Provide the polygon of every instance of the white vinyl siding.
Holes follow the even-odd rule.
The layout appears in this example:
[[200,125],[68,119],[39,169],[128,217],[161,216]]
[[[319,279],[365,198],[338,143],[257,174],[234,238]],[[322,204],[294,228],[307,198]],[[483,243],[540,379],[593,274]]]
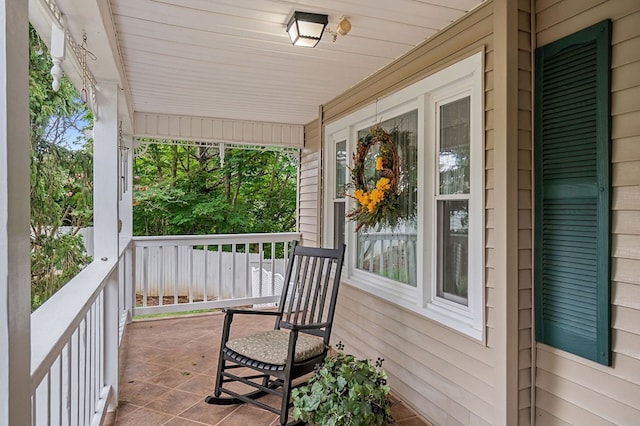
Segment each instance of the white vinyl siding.
[[305,126],[305,147],[301,149],[300,157],[298,185],[298,230],[301,234],[301,243],[306,246],[313,246],[317,247],[321,245],[319,232],[320,226],[320,216],[321,196],[320,191],[321,185],[320,181],[321,165],[319,147],[320,149],[320,127],[317,120]]

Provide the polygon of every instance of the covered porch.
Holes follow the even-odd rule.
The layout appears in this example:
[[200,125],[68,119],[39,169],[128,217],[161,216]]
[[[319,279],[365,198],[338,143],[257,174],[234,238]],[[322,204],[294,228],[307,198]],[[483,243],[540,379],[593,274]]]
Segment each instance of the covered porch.
[[[264,245],[282,243],[285,251],[294,238],[310,246],[324,243],[304,230],[318,226],[304,215],[313,208],[302,195],[298,202],[298,233],[272,236],[268,242],[257,236],[196,236],[139,240],[132,236],[132,153],[142,137],[212,144],[297,149],[301,158],[305,157],[305,127],[318,116],[318,106],[330,100],[473,9],[481,1],[461,0],[454,5],[426,4],[419,6],[405,0],[392,20],[383,19],[390,11],[381,0],[376,6],[345,2],[343,11],[327,7],[320,9],[331,17],[321,49],[301,51],[291,46],[284,27],[296,8],[313,8],[313,4],[277,3],[266,9],[257,0],[238,8],[222,2],[193,2],[189,5],[156,2],[44,0],[2,0],[2,75],[2,196],[0,211],[2,221],[0,305],[0,424],[141,424],[139,418],[150,410],[161,417],[147,424],[253,424],[264,415],[244,407],[214,414],[218,407],[209,407],[211,419],[184,414],[199,402],[181,411],[157,405],[178,386],[205,386],[215,356],[203,358],[201,352],[216,353],[219,316],[159,321],[155,329],[164,329],[164,335],[152,332],[155,322],[130,324],[134,314],[167,312],[273,302],[278,296],[274,280],[276,258],[264,251]],[[65,73],[83,93],[94,115],[94,261],[32,315],[29,311],[29,163],[27,59],[29,22],[47,43],[54,61],[53,80]],[[227,246],[248,258],[250,247],[258,246],[258,291],[252,288],[223,288],[219,278],[216,296],[199,296],[189,286],[186,302],[173,291],[167,303],[161,289],[156,303],[149,303],[148,274],[154,273],[145,264],[151,247],[166,247],[177,256],[183,246],[190,252],[200,245],[217,245],[218,254]],[[336,34],[335,25],[346,16],[361,16],[361,26],[348,37]],[[399,424],[425,424],[399,401],[393,408]],[[164,343],[171,340],[190,348],[180,360],[172,358]],[[313,173],[301,169],[298,186],[313,187]],[[175,369],[194,353],[206,360],[205,365],[192,362]],[[248,259],[238,269],[248,277],[253,269]],[[136,387],[137,382],[159,387],[149,393]],[[165,279],[169,286],[177,285],[177,273]],[[186,383],[187,372],[203,382]],[[209,25],[204,16],[215,19],[212,32]],[[207,325],[195,332],[195,321]],[[270,280],[262,278],[262,271],[271,272]],[[87,51],[98,60],[87,62]],[[271,259],[272,270],[262,268]],[[416,12],[430,19],[415,19]],[[190,394],[202,397],[200,388]]]
[[[99,425],[158,417],[159,424],[251,424],[262,416],[246,406],[200,418],[197,411],[215,352],[217,316],[132,323],[133,316],[271,303],[277,298],[277,267],[292,240],[311,247],[348,243],[332,341],[363,358],[383,357],[394,395],[434,425],[636,425],[640,414],[640,179],[640,4],[626,0],[426,0],[315,2],[304,0],[0,0],[0,235],[0,425]],[[290,150],[299,159],[296,232],[272,235],[132,236],[132,152],[146,138],[202,144]],[[85,97],[94,115],[94,261],[33,314],[30,310],[28,34],[31,23],[51,49],[54,79],[65,73]],[[415,227],[403,243],[411,276],[402,282],[379,265],[359,263],[358,239],[363,236],[345,216],[357,203],[343,192],[351,156],[368,128],[407,123],[405,143],[415,160]],[[327,14],[328,27],[316,48],[293,47],[285,29],[295,10]],[[460,151],[461,189],[441,185],[452,153]],[[591,197],[579,214],[556,201],[583,190]],[[399,403],[398,420],[414,425],[420,420]],[[544,218],[558,210],[558,240]],[[175,357],[163,345],[174,339],[182,344]],[[544,164],[549,163],[551,173],[569,171],[545,182]],[[557,121],[558,138],[544,132]],[[353,26],[347,33],[339,25],[346,17]],[[559,57],[556,73],[544,68]],[[584,155],[574,155],[574,145],[585,149]],[[228,280],[219,264],[230,265]],[[545,149],[560,156],[545,160]],[[559,96],[546,105],[545,96]]]

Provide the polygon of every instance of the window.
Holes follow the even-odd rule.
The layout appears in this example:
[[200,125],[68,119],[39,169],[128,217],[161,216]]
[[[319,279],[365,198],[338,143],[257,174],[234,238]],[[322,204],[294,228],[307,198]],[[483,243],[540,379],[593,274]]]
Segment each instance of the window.
[[437,244],[437,296],[463,305],[468,306],[468,258],[469,254],[468,227],[468,214],[470,187],[469,160],[470,148],[470,97],[466,96],[461,99],[439,105],[437,120],[439,124],[438,143],[438,181],[436,198]]
[[535,187],[536,193],[535,216],[535,283],[536,337],[538,341],[606,365],[611,364],[609,295],[610,177],[609,79],[610,67],[610,21],[603,22],[537,49],[536,54],[535,135]]
[[335,228],[334,236],[333,247],[339,248],[345,241],[345,217],[346,219],[345,206],[346,183],[347,175],[347,161],[346,140],[341,140],[335,144],[335,184],[333,196],[333,200],[334,230]]
[[[384,121],[380,124],[394,139],[398,147],[399,155],[401,159],[400,184],[405,187],[403,193],[407,195],[402,206],[402,221],[396,229],[380,228],[366,230],[362,229],[357,232],[357,255],[356,268],[385,277],[413,287],[417,286],[416,273],[416,254],[417,232],[416,220],[417,208],[417,109],[389,120]],[[378,153],[372,148],[368,154],[372,166]],[[369,132],[369,128],[359,130],[357,135],[358,139],[364,138]]]
[[[482,105],[483,53],[478,53],[341,119],[328,125],[325,132],[325,206],[324,239],[336,243],[344,239],[347,249],[343,277],[346,282],[480,340],[484,338],[483,279],[483,237],[484,231]],[[377,227],[355,231],[356,226],[347,216],[356,207],[356,202],[350,196],[337,195],[345,182],[350,183],[349,168],[358,140],[366,135],[371,127],[378,124],[391,134],[397,144],[401,163],[401,184],[407,189],[400,225],[392,229]],[[377,153],[369,152],[373,159]]]

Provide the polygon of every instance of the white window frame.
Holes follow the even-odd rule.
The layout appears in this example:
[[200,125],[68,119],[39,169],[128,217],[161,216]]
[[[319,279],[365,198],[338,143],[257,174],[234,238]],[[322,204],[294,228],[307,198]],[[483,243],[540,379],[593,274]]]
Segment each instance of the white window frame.
[[[349,204],[346,197],[339,197],[336,193],[336,185],[335,178],[337,171],[335,154],[336,152],[336,145],[341,142],[347,141],[347,134],[346,129],[331,134],[331,138],[327,137],[325,148],[331,152],[325,153],[325,157],[332,161],[325,160],[325,172],[327,175],[327,181],[331,186],[326,186],[324,190],[324,198],[325,202],[324,211],[328,213],[325,214],[325,221],[330,220],[331,234],[325,233],[328,237],[325,236],[326,246],[333,246],[334,240],[334,229],[333,215],[336,202],[344,202],[345,208],[345,215],[348,214]],[[349,165],[349,143],[346,144],[347,152],[347,165]],[[347,183],[350,181],[347,168],[347,175],[345,179]],[[348,229],[345,226],[345,235]],[[326,224],[324,229],[327,229]],[[346,243],[346,234],[345,241]]]
[[[483,83],[484,75],[483,52],[479,52],[454,64],[349,115],[327,125],[325,129],[324,160],[326,167],[324,175],[324,240],[329,246],[333,241],[333,193],[335,186],[335,143],[347,139],[348,164],[352,165],[351,153],[355,152],[358,131],[413,110],[418,110],[418,176],[416,273],[417,288],[355,268],[357,244],[354,223],[347,219],[345,240],[347,247],[342,281],[431,319],[480,341],[485,340],[484,311],[484,152],[483,134],[484,108]],[[466,96],[470,97],[470,160],[468,294],[467,306],[437,296],[437,251],[436,194],[439,172],[437,106]],[[346,207],[347,214],[356,207],[356,201],[347,196]]]

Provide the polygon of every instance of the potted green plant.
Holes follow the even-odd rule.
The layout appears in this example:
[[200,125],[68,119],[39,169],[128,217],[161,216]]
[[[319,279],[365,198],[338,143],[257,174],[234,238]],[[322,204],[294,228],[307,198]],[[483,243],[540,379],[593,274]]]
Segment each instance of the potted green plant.
[[338,351],[326,358],[306,384],[292,391],[293,407],[292,415],[296,420],[315,423],[324,426],[377,426],[391,423],[389,392],[390,388],[387,382],[386,372],[381,368],[383,360],[379,358],[375,365],[368,359],[357,359],[352,355]]

